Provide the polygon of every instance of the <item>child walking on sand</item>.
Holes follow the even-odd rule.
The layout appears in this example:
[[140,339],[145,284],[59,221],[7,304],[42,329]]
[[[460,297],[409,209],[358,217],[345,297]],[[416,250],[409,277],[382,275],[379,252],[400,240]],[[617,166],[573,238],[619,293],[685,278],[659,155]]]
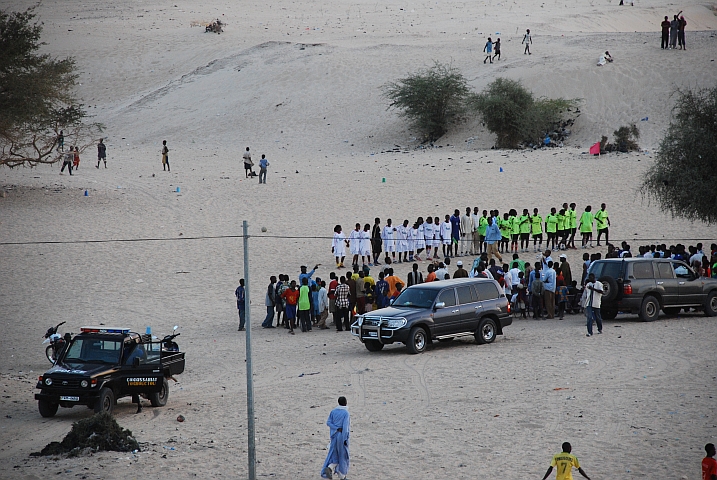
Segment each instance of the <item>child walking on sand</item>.
[[489,61],[490,59],[490,63],[493,63],[492,59],[493,43],[490,37],[488,37],[487,42],[484,47],[483,51],[487,54],[486,58],[484,60],[484,65],[488,59]]
[[528,54],[531,55],[530,48],[530,44],[532,44],[532,39],[530,31],[530,29],[527,29],[526,33],[524,36],[522,43],[525,44],[524,54]]
[[497,58],[499,61],[501,57],[501,47],[500,38],[498,38],[494,44],[494,51],[495,53],[493,57],[493,61]]

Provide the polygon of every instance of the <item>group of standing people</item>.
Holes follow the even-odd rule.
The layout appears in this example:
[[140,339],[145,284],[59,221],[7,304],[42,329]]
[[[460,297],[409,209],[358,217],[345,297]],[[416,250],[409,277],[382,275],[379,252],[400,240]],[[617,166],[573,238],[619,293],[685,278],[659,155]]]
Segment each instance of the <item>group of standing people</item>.
[[[66,167],[70,175],[73,175],[72,171],[78,169],[80,162],[80,154],[78,146],[70,146],[68,151],[63,154],[63,161],[60,173],[62,176]],[[97,145],[98,153],[98,160],[96,168],[100,169],[100,163],[104,161],[105,168],[107,168],[106,151],[106,146],[101,137]],[[64,152],[64,134],[61,129],[57,139],[58,151]]]
[[437,258],[440,247],[443,257],[459,257],[467,255],[478,255],[485,252],[502,262],[502,253],[529,252],[531,240],[534,252],[542,251],[544,238],[547,247],[556,250],[576,249],[575,238],[577,231],[582,235],[581,248],[593,247],[593,235],[597,229],[597,247],[603,235],[608,243],[610,220],[604,202],[597,212],[593,213],[591,205],[586,206],[584,212],[578,217],[575,203],[566,203],[559,209],[553,207],[544,219],[537,208],[533,208],[532,215],[526,207],[520,215],[514,208],[502,214],[497,210],[483,210],[481,215],[479,207],[466,207],[464,215],[457,208],[452,215],[445,214],[443,221],[435,216],[420,217],[413,223],[406,219],[400,224],[394,225],[391,218],[382,226],[380,218],[375,218],[374,225],[357,223],[352,231],[346,235],[340,224],[334,227],[332,253],[335,258],[337,268],[343,268],[347,250],[351,256],[352,265],[379,265],[382,252],[394,263],[423,261],[421,255],[425,249],[427,261]]
[[[246,147],[245,153],[243,154],[243,158],[245,173],[245,178],[254,177],[257,175],[253,170],[254,163],[253,162],[249,147]],[[267,171],[269,164],[265,154],[262,154],[259,163],[259,184],[266,184]]]
[[[501,60],[501,41],[499,37],[494,43],[491,37],[488,37],[487,41],[484,47],[483,52],[487,54],[483,62],[484,64],[488,61],[493,64],[493,60]],[[532,38],[530,29],[527,29],[525,34],[521,43],[525,45],[524,54],[531,55],[530,49],[530,45],[532,45]]]
[[678,45],[680,50],[686,50],[685,35],[685,30],[687,23],[683,15],[681,10],[678,14],[674,15],[671,21],[668,16],[665,16],[661,24],[662,33],[661,38],[661,49],[677,49]]

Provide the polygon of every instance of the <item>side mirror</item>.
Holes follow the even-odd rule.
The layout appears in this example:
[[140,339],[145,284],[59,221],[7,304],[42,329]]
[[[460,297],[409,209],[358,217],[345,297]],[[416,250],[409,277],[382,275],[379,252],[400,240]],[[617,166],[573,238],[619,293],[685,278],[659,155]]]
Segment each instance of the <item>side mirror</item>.
[[434,307],[434,310],[445,308],[445,303],[443,302],[437,302]]
[[139,357],[135,357],[133,360],[132,366],[134,367],[138,367],[140,364],[140,359]]
[[178,329],[178,325],[176,325],[173,327],[173,331],[176,331]]

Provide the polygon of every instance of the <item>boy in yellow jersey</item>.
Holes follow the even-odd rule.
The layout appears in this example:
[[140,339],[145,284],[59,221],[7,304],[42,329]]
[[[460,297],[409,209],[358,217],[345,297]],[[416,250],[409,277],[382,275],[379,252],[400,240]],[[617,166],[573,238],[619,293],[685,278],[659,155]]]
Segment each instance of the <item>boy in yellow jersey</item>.
[[[566,210],[568,219],[568,227],[570,230],[570,237],[567,246],[569,248],[576,249],[574,240],[577,229],[577,225],[576,204],[571,202],[569,209]],[[565,203],[564,206],[565,209]]]
[[559,209],[557,216],[557,232],[559,248],[560,250],[564,250],[566,248],[565,245],[567,241],[566,227],[566,223],[567,217],[565,209]]
[[507,253],[508,251],[510,241],[510,237],[512,229],[512,221],[510,220],[509,213],[504,213],[503,219],[499,219],[499,214],[496,210],[496,216],[502,237],[500,249],[500,253]]
[[531,230],[530,217],[528,209],[523,209],[523,213],[518,219],[520,235],[520,246],[521,252],[528,252],[530,232]]
[[557,229],[558,219],[555,207],[552,207],[550,213],[545,220],[545,227],[547,235],[547,239],[546,246],[555,250],[557,243]]
[[517,211],[514,209],[510,209],[509,214],[509,220],[511,223],[511,242],[510,249],[511,253],[514,252],[518,252],[518,242],[520,231],[520,227],[518,219]]
[[480,253],[487,252],[487,247],[485,241],[486,232],[488,224],[487,214],[488,214],[487,210],[483,210],[482,215],[479,219],[477,231],[479,239],[481,249]]
[[596,212],[594,217],[598,234],[597,237],[597,241],[596,245],[600,247],[600,241],[603,234],[605,235],[605,243],[608,244],[609,242],[609,230],[610,222],[608,214],[606,210],[606,204],[602,202],[600,210]]
[[579,228],[582,236],[581,248],[588,248],[588,242],[592,243],[593,220],[594,218],[591,212],[591,206],[587,205],[583,213],[580,218],[579,224]]
[[556,476],[556,480],[573,480],[572,473],[572,469],[576,468],[583,477],[589,480],[590,479],[581,467],[577,458],[571,454],[571,447],[570,443],[566,442],[562,444],[562,452],[553,456],[550,467],[548,469],[543,479],[546,480],[552,472],[553,468],[557,468]]
[[530,218],[531,230],[534,246],[534,252],[538,252],[538,247],[542,252],[542,228],[543,218],[538,213],[538,208],[534,208],[533,214]]

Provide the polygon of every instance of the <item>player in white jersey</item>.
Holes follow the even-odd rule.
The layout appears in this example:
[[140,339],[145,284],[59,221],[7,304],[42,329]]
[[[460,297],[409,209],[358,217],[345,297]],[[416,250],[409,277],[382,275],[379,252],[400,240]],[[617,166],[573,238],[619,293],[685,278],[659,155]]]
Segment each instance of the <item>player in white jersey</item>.
[[415,222],[412,227],[408,229],[407,245],[408,251],[408,261],[413,262],[414,261],[416,248],[416,243],[418,232],[417,224]]
[[424,234],[426,249],[426,260],[431,262],[432,258],[433,241],[434,233],[434,228],[433,221],[432,217],[428,216],[425,223],[423,224],[424,230]]
[[342,227],[340,225],[336,225],[334,229],[333,241],[332,246],[332,252],[336,258],[336,262],[337,268],[342,268],[345,266],[343,264],[345,257],[346,238],[342,231]]
[[425,248],[426,245],[425,240],[424,225],[424,221],[422,217],[418,217],[416,224],[417,233],[415,240],[415,254],[414,259],[418,261],[422,261],[419,255]]
[[408,260],[408,237],[409,233],[408,220],[404,220],[403,224],[397,228],[397,241],[398,263],[407,262]]
[[384,245],[384,250],[388,255],[389,251],[392,255],[392,259],[395,263],[395,255],[396,249],[395,238],[395,234],[397,229],[392,225],[392,220],[388,218],[387,224],[382,231],[382,238]]
[[[442,244],[442,252],[444,258],[450,256],[451,242],[451,236],[452,226],[450,220],[450,215],[446,215],[445,220],[440,227],[440,233]],[[447,251],[447,246],[448,248],[448,254]]]
[[367,260],[371,266],[371,232],[370,234],[371,227],[368,223],[364,225],[364,229],[360,234],[360,252],[362,263],[362,265],[365,265]]
[[360,242],[361,226],[359,223],[355,223],[355,228],[349,235],[348,239],[350,248],[350,252],[352,255],[352,265],[358,265],[358,258],[360,254]]
[[434,258],[438,258],[438,249],[441,243],[440,222],[441,224],[439,217],[434,217],[434,235],[432,244],[434,249],[433,256]]

